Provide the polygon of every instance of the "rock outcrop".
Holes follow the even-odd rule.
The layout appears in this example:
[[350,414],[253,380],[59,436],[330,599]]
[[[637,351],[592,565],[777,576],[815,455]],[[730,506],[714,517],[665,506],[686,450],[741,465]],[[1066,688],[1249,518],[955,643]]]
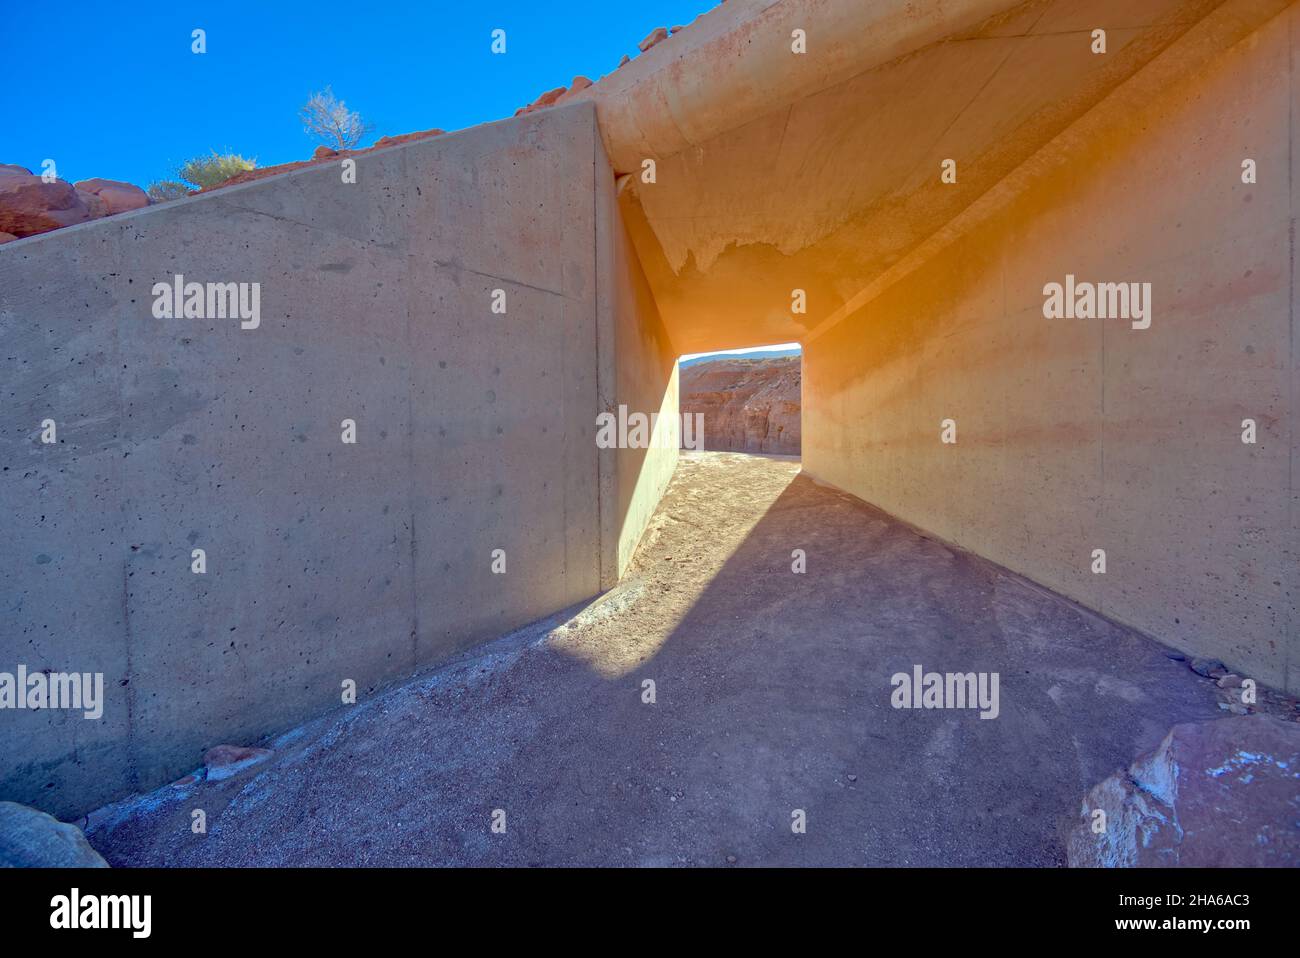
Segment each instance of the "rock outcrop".
[[61,822],[46,813],[14,802],[0,801],[0,867],[68,868],[109,867],[104,859],[90,846],[81,830],[73,825]]
[[667,28],[663,27],[658,27],[643,39],[638,45],[638,49],[642,52],[646,52],[659,43],[668,38],[669,32]]
[[101,178],[93,178],[77,182],[73,185],[79,191],[97,196],[105,203],[107,216],[145,207],[150,204],[148,194],[137,186],[124,182]]
[[559,87],[545,92],[531,103],[516,110],[514,116],[519,116],[567,102],[579,93],[593,85],[590,79],[581,75],[574,77],[569,87]]
[[703,413],[704,448],[709,450],[792,455],[799,455],[801,443],[801,392],[800,357],[793,356],[767,359],[718,359],[687,366],[680,374],[680,409],[683,414]]
[[[101,178],[93,178],[71,184],[61,180],[47,182],[24,167],[0,163],[0,244],[103,217],[146,207],[152,202],[147,192],[129,183]],[[196,192],[204,192],[253,181],[310,166],[364,154],[370,151],[443,134],[443,130],[437,128],[389,137],[382,137],[366,149],[337,151],[325,146],[317,147],[311,159],[243,171],[218,184]],[[575,77],[571,94],[592,85],[585,77]],[[556,98],[566,90],[561,87]]]
[[84,222],[107,215],[109,211],[106,202],[93,193],[85,192],[62,180],[47,182],[20,166],[4,165],[0,167],[0,231],[21,238]]
[[[150,206],[149,194],[132,184],[97,178],[70,184],[60,180],[48,184],[23,167],[0,163],[0,244],[102,217]],[[381,137],[370,148],[338,151],[326,146],[317,147],[311,159],[244,171],[220,183],[193,192],[205,192],[254,181],[310,166],[445,133],[440,128],[390,137]],[[586,76],[576,76],[569,86],[549,89],[532,102],[516,111],[517,116],[565,103],[594,84]],[[637,45],[643,53],[685,28],[676,24],[673,28],[658,27]],[[620,68],[630,60],[625,55],[619,63]]]
[[1156,750],[1138,759],[1128,769],[1101,782],[1088,793],[1066,837],[1068,862],[1073,867],[1137,867],[1160,866],[1220,867],[1300,866],[1300,726],[1268,716],[1254,715],[1208,722],[1175,725]]

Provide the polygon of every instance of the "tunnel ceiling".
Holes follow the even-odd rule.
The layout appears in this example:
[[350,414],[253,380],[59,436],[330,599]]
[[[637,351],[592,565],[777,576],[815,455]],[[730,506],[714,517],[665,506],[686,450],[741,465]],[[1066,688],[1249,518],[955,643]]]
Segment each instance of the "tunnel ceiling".
[[[679,352],[801,339],[921,242],[929,237],[1221,4],[1221,0],[986,0],[838,3],[821,0],[731,0],[583,93],[595,101],[605,146],[621,182],[620,202],[665,323]],[[792,313],[792,289],[807,291],[807,313]],[[941,163],[956,160],[957,184],[941,183]],[[792,31],[805,30],[808,53],[792,53]],[[656,161],[656,183],[640,182],[645,158]],[[1092,52],[1095,28],[1106,29],[1106,54]],[[1247,4],[1263,19],[1271,3]]]

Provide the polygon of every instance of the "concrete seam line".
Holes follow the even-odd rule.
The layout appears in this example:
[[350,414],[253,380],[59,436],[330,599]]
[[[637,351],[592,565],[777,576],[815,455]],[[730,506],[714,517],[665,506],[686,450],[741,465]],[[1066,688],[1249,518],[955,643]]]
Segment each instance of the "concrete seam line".
[[[413,331],[413,271],[411,267],[412,256],[409,247],[409,220],[406,233],[408,237],[407,248],[403,260],[406,273],[406,325],[407,351],[410,358],[407,371],[408,420],[407,427],[408,461],[408,506],[410,526],[409,543],[411,615],[411,642],[412,668],[419,668],[419,589],[416,503],[417,499],[416,487],[414,390],[416,370],[419,357],[414,348]],[[411,182],[407,154],[403,154],[400,168],[404,181]]]

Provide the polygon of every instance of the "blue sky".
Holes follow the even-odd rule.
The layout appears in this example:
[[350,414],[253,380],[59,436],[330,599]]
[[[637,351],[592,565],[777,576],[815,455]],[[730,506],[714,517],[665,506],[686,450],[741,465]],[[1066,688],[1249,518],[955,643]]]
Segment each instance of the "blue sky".
[[[436,127],[452,130],[506,117],[547,89],[568,84],[576,73],[595,80],[614,69],[623,54],[636,55],[636,43],[656,27],[687,23],[716,4],[715,0],[642,0],[634,3],[485,0],[344,3],[331,0],[195,3],[130,0],[109,6],[75,0],[53,4],[7,3],[0,40],[0,62],[29,65],[0,84],[0,163],[16,163],[39,173],[43,159],[53,158],[62,179],[110,178],[142,185],[171,176],[183,160],[216,149],[255,157],[263,166],[309,158],[316,143],[303,132],[297,111],[309,94],[326,86],[376,126],[372,139]],[[490,53],[491,30],[507,30],[507,54]],[[191,30],[207,30],[207,53],[191,53]]]
[[685,354],[679,357],[679,362],[685,362],[702,357],[723,357],[740,354],[752,354],[772,352],[778,352],[782,353],[791,352],[801,354],[801,347],[799,343],[787,343],[756,347],[742,347],[706,353]]

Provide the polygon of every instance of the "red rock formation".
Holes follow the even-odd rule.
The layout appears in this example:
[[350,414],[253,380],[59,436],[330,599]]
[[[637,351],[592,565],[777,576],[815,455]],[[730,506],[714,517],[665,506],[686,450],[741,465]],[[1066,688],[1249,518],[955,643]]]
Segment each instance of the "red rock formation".
[[76,189],[73,185],[61,180],[45,183],[40,176],[32,174],[22,167],[7,165],[0,167],[0,231],[21,238],[102,217],[109,212],[108,205],[99,196]]
[[664,40],[669,36],[668,28],[660,27],[654,30],[638,44],[639,51],[645,52]]
[[1293,827],[1296,802],[1296,766],[1300,758],[1300,728],[1270,716],[1255,715],[1174,726],[1157,748],[1093,788],[1082,800],[1074,826],[1066,835],[1067,858],[1071,867],[1294,867],[1300,864],[1300,833]]
[[800,357],[791,356],[766,359],[719,359],[688,366],[680,372],[680,407],[682,414],[703,413],[704,449],[725,450],[799,456],[801,433],[801,390]]
[[149,198],[144,190],[132,184],[103,178],[94,178],[77,182],[73,185],[79,191],[95,195],[105,202],[108,216],[150,206]]
[[[62,181],[48,184],[21,167],[0,165],[0,243],[149,205],[148,194],[134,185],[103,179],[82,180],[73,186]],[[444,133],[440,128],[392,137],[382,137],[367,149],[336,151],[326,146],[317,147],[311,159],[244,171],[220,183],[198,191],[204,193],[391,146]],[[566,102],[594,84],[588,77],[575,76],[570,86],[548,90],[531,103],[515,112],[516,117]],[[645,52],[683,29],[683,25],[657,28],[638,44],[639,51]],[[623,56],[618,67],[630,61]]]

